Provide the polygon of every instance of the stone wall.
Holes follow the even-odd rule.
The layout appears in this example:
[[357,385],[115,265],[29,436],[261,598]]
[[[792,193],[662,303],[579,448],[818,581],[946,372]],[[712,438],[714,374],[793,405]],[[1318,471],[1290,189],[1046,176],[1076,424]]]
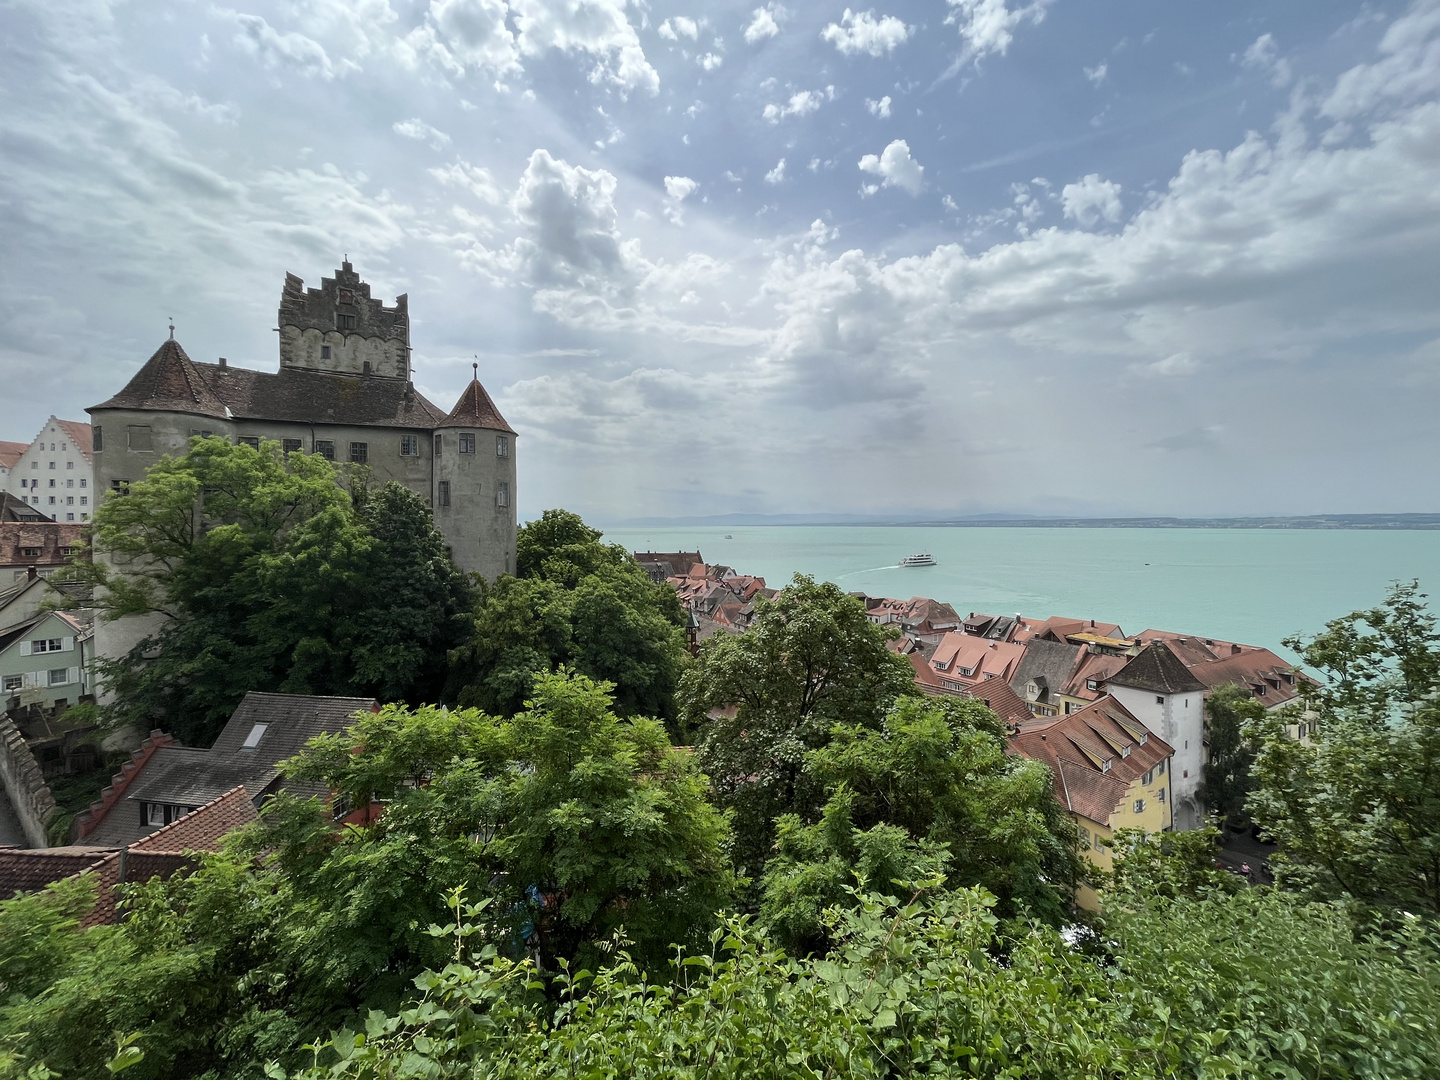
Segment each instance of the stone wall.
[[45,780],[41,769],[17,728],[7,715],[0,718],[0,780],[31,847],[47,847],[46,826],[56,810],[56,803]]

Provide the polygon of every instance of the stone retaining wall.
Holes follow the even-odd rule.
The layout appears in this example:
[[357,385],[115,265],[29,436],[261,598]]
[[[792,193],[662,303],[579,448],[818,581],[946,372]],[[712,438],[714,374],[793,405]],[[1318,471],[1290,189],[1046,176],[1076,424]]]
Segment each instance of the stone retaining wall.
[[56,811],[56,804],[39,765],[13,722],[6,716],[0,716],[0,781],[30,846],[40,848],[47,846],[46,826]]

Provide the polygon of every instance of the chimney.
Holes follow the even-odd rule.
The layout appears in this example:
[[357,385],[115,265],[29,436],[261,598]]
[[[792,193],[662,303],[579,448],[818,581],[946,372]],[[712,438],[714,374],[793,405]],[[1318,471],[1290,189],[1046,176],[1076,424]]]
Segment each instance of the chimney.
[[1242,653],[1242,647],[1238,644],[1232,644],[1231,649],[1232,655],[1236,655]]
[[27,580],[34,580],[37,576],[37,569],[36,565],[32,564],[27,567]]
[[218,357],[218,365],[221,369],[225,369],[228,367],[228,363],[227,358],[223,357]]

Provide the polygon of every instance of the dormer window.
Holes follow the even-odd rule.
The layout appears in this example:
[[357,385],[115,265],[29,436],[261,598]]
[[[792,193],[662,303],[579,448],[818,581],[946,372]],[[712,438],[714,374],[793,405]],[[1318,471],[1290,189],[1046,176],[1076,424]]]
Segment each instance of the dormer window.
[[1100,681],[1096,679],[1087,679],[1086,684],[1088,690],[1095,691],[1100,690]]
[[1113,762],[1112,758],[1105,758],[1101,764],[1101,769],[1102,773],[1107,773],[1111,770]]

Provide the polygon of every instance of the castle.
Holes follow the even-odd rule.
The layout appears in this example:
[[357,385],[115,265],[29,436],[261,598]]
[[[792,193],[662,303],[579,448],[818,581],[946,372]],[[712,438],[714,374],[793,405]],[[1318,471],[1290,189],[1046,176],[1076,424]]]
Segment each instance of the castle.
[[320,288],[306,288],[301,278],[287,273],[278,312],[280,369],[273,373],[191,360],[172,334],[117,395],[91,408],[96,499],[121,495],[163,454],[184,454],[193,435],[215,435],[257,447],[262,439],[278,441],[285,453],[315,453],[333,461],[367,466],[376,484],[395,480],[426,498],[458,568],[493,579],[514,569],[516,530],[516,436],[476,377],[448,414],[417,392],[413,385],[407,295],[398,296],[393,308],[370,296],[369,287],[345,260],[333,278],[322,278]]

